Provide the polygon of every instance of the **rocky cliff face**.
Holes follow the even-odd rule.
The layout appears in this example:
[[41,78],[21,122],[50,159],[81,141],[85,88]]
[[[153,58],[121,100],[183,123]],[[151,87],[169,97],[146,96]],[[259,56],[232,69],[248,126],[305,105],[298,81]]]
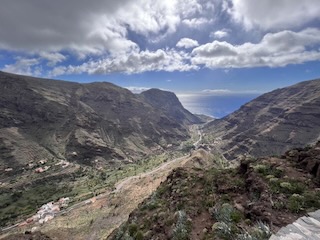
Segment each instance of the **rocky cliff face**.
[[157,89],[150,89],[140,94],[144,101],[145,101],[155,108],[169,116],[173,116],[179,123],[184,124],[191,124],[200,123],[202,120],[198,117],[190,113],[188,110],[184,109],[182,105],[179,101],[177,97],[174,93]]
[[[156,89],[157,95],[153,95],[152,101],[147,101],[148,97],[143,97],[133,94],[129,91],[109,83],[97,83],[83,84],[27,77],[0,72],[0,160],[1,168],[6,168],[18,165],[24,165],[29,161],[36,161],[54,158],[66,159],[89,165],[96,159],[107,161],[114,159],[133,159],[149,153],[154,149],[163,149],[169,144],[174,145],[188,138],[189,134],[185,124],[198,122],[198,119],[184,109],[173,93],[164,93]],[[141,95],[147,96],[148,92]]]
[[279,89],[263,95],[243,106],[237,111],[229,115],[222,119],[216,120],[207,125],[204,131],[215,139],[215,146],[221,150],[227,159],[235,159],[244,154],[256,156],[264,156],[272,154],[280,154],[293,147],[300,147],[310,143],[315,143],[320,137],[320,80],[313,80],[300,83],[290,87]]

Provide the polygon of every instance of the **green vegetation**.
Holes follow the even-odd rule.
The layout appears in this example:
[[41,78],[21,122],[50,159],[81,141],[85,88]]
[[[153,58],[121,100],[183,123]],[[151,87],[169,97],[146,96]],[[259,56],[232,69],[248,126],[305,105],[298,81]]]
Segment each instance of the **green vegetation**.
[[251,230],[250,232],[245,232],[237,235],[236,239],[239,240],[264,240],[269,239],[272,234],[272,233],[268,225],[260,221],[259,220]]
[[14,190],[0,190],[0,226],[5,226],[5,224],[11,223],[21,216],[29,216],[35,213],[37,209],[42,205],[48,202],[58,200],[59,198],[69,196],[70,198],[73,194],[69,185],[57,182],[42,181],[26,189]]
[[[181,153],[169,153],[156,156],[150,156],[135,163],[123,164],[119,163],[111,168],[98,170],[87,166],[83,167],[79,167],[72,173],[61,176],[50,177],[50,173],[55,173],[57,167],[53,165],[48,172],[45,173],[47,177],[42,179],[36,179],[40,177],[34,174],[31,176],[34,180],[31,184],[25,185],[24,184],[17,188],[12,187],[14,190],[4,188],[0,190],[0,226],[5,226],[13,223],[19,219],[23,219],[36,213],[37,209],[42,205],[51,201],[56,201],[62,197],[71,197],[71,204],[79,202],[105,192],[106,188],[112,189],[115,183],[127,177],[137,175],[155,168],[161,164],[171,159],[181,156]],[[20,184],[19,178],[11,184]]]
[[[276,226],[285,226],[289,215],[293,219],[306,213],[320,208],[320,191],[316,191],[318,184],[309,174],[299,169],[291,162],[285,159],[274,157],[270,159],[252,159],[244,162],[238,167],[227,167],[223,164],[217,164],[212,167],[201,168],[201,165],[189,166],[175,169],[166,180],[157,190],[132,213],[127,224],[135,223],[147,239],[154,237],[160,239],[187,239],[197,237],[204,240],[214,239],[249,240],[260,240],[269,239],[272,230]],[[215,163],[219,162],[219,156],[211,156]],[[206,157],[199,154],[199,158]]]
[[273,178],[271,178],[269,182],[271,189],[274,193],[282,193],[288,195],[288,196],[292,194],[301,194],[305,191],[307,187],[304,183],[294,179],[285,179],[284,181],[279,179],[280,180],[276,180]]
[[262,175],[269,178],[272,176],[276,178],[279,178],[283,177],[283,171],[281,168],[273,167],[269,166],[271,165],[258,164],[254,166],[254,170],[261,174]]
[[193,142],[189,141],[191,142],[187,142],[183,144],[181,151],[184,153],[189,153],[192,149],[193,151],[194,147]]
[[173,240],[187,240],[189,239],[190,225],[187,220],[187,216],[186,212],[182,210],[177,212],[178,217],[177,222],[173,230]]
[[239,211],[238,211],[229,204],[225,202],[222,206],[218,205],[215,206],[212,212],[212,214],[213,218],[217,221],[212,227],[212,231],[216,234],[223,239],[233,239],[235,235],[239,232],[239,230],[236,226],[236,224],[240,222],[243,217]]

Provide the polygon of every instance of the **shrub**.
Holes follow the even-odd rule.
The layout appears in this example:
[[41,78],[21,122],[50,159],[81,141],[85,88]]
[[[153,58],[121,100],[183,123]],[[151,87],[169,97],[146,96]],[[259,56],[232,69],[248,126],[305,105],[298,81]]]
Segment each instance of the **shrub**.
[[272,234],[271,230],[270,230],[269,226],[260,221],[258,221],[250,233],[246,232],[237,235],[236,239],[239,240],[265,240],[269,239]]
[[285,189],[288,190],[292,189],[292,185],[288,182],[281,182],[280,185],[280,187]]
[[143,233],[140,231],[139,231],[135,234],[134,239],[137,240],[143,240]]
[[292,212],[297,213],[301,211],[304,205],[304,197],[298,194],[294,194],[291,196],[290,197],[288,201],[288,209]]
[[218,235],[220,237],[224,239],[231,239],[232,237],[232,230],[230,225],[224,222],[216,222],[212,227],[212,231]]
[[304,184],[296,180],[290,179],[288,179],[288,180],[284,182],[276,181],[269,181],[271,188],[272,191],[278,193],[292,194],[296,193],[297,194],[301,194],[305,191],[306,187]]
[[219,222],[223,222],[228,223],[232,221],[231,218],[231,214],[234,210],[232,206],[230,204],[226,203],[221,206],[217,205],[214,208],[213,213],[213,217]]
[[237,228],[236,223],[239,223],[243,217],[241,213],[228,203],[226,203],[221,206],[217,205],[215,206],[213,210],[212,214],[215,219],[217,222],[212,226],[212,230],[221,238],[226,239],[233,239],[234,237],[239,231],[238,226]]
[[273,176],[279,178],[283,176],[283,170],[280,168],[275,168],[267,165],[261,164],[257,164],[259,165],[253,166],[254,170],[262,175],[267,177],[272,175]]
[[303,194],[304,198],[305,201],[304,202],[306,208],[310,208],[319,209],[320,207],[320,192],[307,192]]
[[134,236],[135,234],[138,230],[138,226],[137,225],[133,223],[134,224],[130,224],[128,227],[128,231],[130,236]]
[[173,239],[176,240],[188,240],[189,238],[189,229],[187,221],[187,216],[185,212],[186,211],[178,211],[178,219],[174,229],[173,230]]

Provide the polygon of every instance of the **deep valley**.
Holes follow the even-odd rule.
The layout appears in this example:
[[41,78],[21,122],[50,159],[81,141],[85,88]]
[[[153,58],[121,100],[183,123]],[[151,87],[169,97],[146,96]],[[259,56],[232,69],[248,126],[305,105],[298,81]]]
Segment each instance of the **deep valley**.
[[0,98],[0,177],[1,189],[0,196],[2,239],[180,239],[267,239],[281,228],[310,212],[320,208],[319,181],[320,174],[319,161],[319,122],[320,80],[307,81],[291,87],[276,90],[261,96],[243,106],[237,111],[221,119],[214,119],[205,116],[195,115],[184,109],[174,93],[153,89],[137,94],[108,83],[81,84],[62,81],[34,78],[0,72],[1,93]]

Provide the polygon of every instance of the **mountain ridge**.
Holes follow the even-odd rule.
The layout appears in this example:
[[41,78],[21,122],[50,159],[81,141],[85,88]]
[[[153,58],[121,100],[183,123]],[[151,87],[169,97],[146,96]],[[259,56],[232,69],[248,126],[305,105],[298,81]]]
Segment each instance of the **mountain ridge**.
[[[186,122],[175,119],[175,115],[168,111],[161,111],[128,90],[106,82],[99,82],[82,84],[64,81],[34,78],[0,72],[1,91],[0,104],[0,133],[3,151],[10,151],[9,145],[14,145],[7,141],[5,136],[10,135],[14,138],[22,140],[24,137],[33,142],[38,151],[49,157],[68,158],[72,152],[77,152],[77,156],[84,155],[84,159],[93,152],[98,156],[123,159],[131,156],[140,155],[148,152],[147,148],[154,147],[164,148],[169,144],[178,144],[179,141],[187,139],[189,133],[184,123],[192,123],[185,118]],[[183,112],[187,112],[176,97],[172,105]],[[194,122],[201,121],[194,116]],[[160,100],[165,103],[165,98]],[[45,147],[40,151],[41,146]]]
[[320,115],[319,111],[320,101],[320,79],[306,81],[284,88],[278,89],[260,96],[248,103],[244,105],[238,110],[221,119],[215,120],[207,124],[204,130],[207,136],[211,136],[215,141],[214,145],[220,150],[226,158],[230,160],[238,158],[242,155],[251,155],[255,157],[280,154],[293,147],[300,147],[317,142],[320,138]]

